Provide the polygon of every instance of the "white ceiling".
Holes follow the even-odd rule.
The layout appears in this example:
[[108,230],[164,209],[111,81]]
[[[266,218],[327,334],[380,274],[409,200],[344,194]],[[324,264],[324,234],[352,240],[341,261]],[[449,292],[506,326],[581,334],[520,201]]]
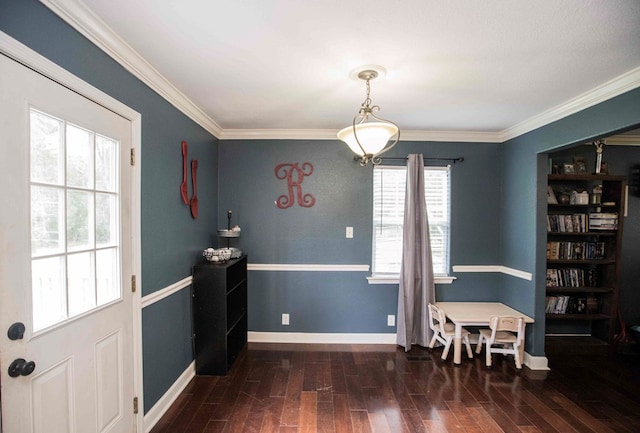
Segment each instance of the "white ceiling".
[[[350,78],[351,71],[365,64],[383,65],[388,74],[371,82],[371,101],[381,107],[380,116],[397,122],[406,137],[431,131],[497,139],[513,136],[640,85],[640,0],[407,0],[401,1],[377,0],[41,0],[90,37],[158,90],[192,107],[183,110],[221,137],[268,136],[275,131],[310,138],[328,136],[351,122],[365,96],[364,82]],[[84,3],[100,20],[82,8]],[[122,38],[111,35],[105,25]],[[136,53],[149,63],[141,62]]]

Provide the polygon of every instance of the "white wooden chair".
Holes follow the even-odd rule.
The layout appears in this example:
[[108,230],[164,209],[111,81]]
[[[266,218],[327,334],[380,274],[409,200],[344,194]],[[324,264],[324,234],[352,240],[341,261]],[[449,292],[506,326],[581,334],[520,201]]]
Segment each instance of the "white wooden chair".
[[521,349],[524,339],[524,333],[525,327],[524,318],[520,317],[498,316],[493,316],[490,318],[489,329],[480,329],[479,339],[476,349],[476,353],[481,353],[483,340],[485,341],[486,351],[486,366],[491,368],[492,362],[492,353],[513,354],[517,370],[522,368]]
[[[432,349],[437,341],[444,345],[444,347],[441,358],[442,360],[446,360],[452,342],[455,335],[455,325],[451,323],[447,323],[443,311],[441,310],[433,304],[429,303],[429,325],[433,332],[433,336],[429,344],[429,348]],[[468,357],[473,359],[473,353],[470,344],[469,338],[470,332],[464,328],[462,328],[462,337],[466,346]]]

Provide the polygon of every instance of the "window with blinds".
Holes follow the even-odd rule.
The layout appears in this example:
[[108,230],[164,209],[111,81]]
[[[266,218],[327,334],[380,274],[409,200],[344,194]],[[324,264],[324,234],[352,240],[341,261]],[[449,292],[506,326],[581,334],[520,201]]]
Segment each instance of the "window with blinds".
[[[406,167],[392,166],[374,166],[373,221],[373,257],[372,272],[374,276],[399,275],[402,255],[404,206],[406,179]],[[424,167],[425,195],[430,234],[434,271],[435,276],[448,275],[449,263],[450,211],[450,167]]]

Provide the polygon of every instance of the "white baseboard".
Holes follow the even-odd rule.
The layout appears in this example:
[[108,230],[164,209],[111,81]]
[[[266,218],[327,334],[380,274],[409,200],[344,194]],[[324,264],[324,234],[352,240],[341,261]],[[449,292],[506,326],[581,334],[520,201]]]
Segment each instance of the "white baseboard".
[[296,343],[301,344],[305,343],[316,344],[396,344],[396,333],[306,333],[284,332],[262,332],[248,331],[248,342],[271,343]]
[[[396,344],[396,333],[371,334],[351,334],[329,333],[299,333],[277,332],[262,332],[248,331],[248,342],[261,343],[286,343],[311,344]],[[523,362],[526,366],[532,370],[549,370],[548,363],[548,359],[544,357],[533,356],[525,352]],[[477,335],[472,335],[470,339],[472,344],[477,344]]]
[[544,356],[533,356],[526,352],[525,351],[523,362],[526,366],[532,370],[551,370],[548,366],[548,358]]
[[195,376],[195,360],[188,367],[177,379],[174,383],[158,401],[144,416],[144,432],[149,433],[174,402],[189,383]]

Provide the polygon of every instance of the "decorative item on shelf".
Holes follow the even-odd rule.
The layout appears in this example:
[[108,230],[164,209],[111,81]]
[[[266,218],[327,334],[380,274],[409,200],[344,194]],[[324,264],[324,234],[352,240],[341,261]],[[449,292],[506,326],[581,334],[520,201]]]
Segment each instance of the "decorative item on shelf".
[[596,150],[596,157],[595,174],[601,174],[602,166],[602,157],[603,149],[606,143],[606,140],[602,139],[600,140],[594,141],[592,144],[595,146]]
[[558,196],[558,200],[559,204],[570,204],[570,194],[567,192],[563,192],[565,191],[561,192],[560,192]]
[[577,174],[587,174],[587,169],[585,159],[583,156],[576,156],[574,157],[573,158],[573,162],[576,175]]
[[585,191],[581,189],[577,189],[577,190],[572,191],[570,197],[570,204],[581,205],[585,205],[589,204],[589,194]]
[[400,129],[394,122],[376,116],[373,112],[381,110],[378,105],[371,105],[370,92],[370,81],[382,75],[386,72],[384,68],[371,64],[353,72],[351,76],[357,76],[357,78],[366,82],[366,97],[357,113],[354,117],[351,125],[340,130],[337,134],[338,139],[344,141],[356,155],[353,160],[359,160],[361,166],[365,166],[370,162],[374,164],[380,164],[381,160],[378,156],[391,149],[400,140]]
[[231,227],[231,223],[232,211],[228,209],[227,216],[228,222],[227,229],[218,229],[218,235],[223,238],[227,238],[227,244],[226,248],[222,248],[219,250],[224,250],[229,253],[231,259],[238,258],[242,256],[242,250],[238,248],[234,247],[230,247],[230,238],[237,238],[240,236],[241,230],[240,226],[236,224],[235,226]]
[[548,185],[547,190],[547,203],[550,204],[558,204],[558,201],[554,191],[552,187]]
[[203,251],[203,255],[209,262],[218,263],[224,263],[231,258],[231,253],[228,249],[222,248],[220,249],[208,248]]
[[563,174],[575,174],[575,167],[573,163],[563,163]]
[[590,197],[590,200],[591,204],[597,205],[601,204],[602,189],[602,185],[598,185],[593,188],[592,193]]

